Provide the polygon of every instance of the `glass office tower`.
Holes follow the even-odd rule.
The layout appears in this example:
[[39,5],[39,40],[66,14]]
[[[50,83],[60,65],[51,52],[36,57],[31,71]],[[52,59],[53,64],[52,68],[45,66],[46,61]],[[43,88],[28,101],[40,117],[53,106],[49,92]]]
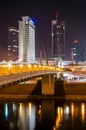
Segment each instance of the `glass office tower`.
[[18,42],[19,30],[17,28],[13,27],[8,27],[8,62],[9,60],[16,61],[18,60]]
[[51,25],[51,29],[52,33],[51,31],[52,35],[52,57],[62,57],[60,58],[64,59],[65,51],[65,22],[63,21],[59,21],[58,18],[58,14],[56,14],[56,19],[54,20],[52,20]]
[[34,23],[31,19],[31,18],[27,16],[23,16],[25,17],[22,17],[22,21],[19,21],[19,60],[23,61],[24,62],[34,63],[35,61],[35,27]]

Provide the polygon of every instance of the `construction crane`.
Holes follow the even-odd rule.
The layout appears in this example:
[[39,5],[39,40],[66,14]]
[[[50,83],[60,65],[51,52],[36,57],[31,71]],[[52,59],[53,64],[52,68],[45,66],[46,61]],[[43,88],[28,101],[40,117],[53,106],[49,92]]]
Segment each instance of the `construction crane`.
[[[43,50],[46,63],[47,67],[49,65],[48,62],[48,60],[45,47],[44,44],[44,38],[42,33],[41,31],[42,40]],[[40,51],[40,64],[42,64],[42,51]]]
[[48,62],[48,58],[46,52],[46,50],[43,43],[44,56],[45,56],[46,65],[48,66],[49,65]]

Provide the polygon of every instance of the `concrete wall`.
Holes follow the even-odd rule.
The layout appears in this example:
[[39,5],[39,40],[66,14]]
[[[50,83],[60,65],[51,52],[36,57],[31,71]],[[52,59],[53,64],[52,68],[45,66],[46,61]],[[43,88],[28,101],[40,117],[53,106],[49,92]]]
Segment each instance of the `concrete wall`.
[[55,84],[55,96],[59,97],[63,97],[69,99],[86,99],[86,83],[75,83],[77,82],[71,83],[73,82],[69,83],[62,81],[56,81]]
[[64,90],[66,95],[86,95],[86,83],[68,83],[64,85]]

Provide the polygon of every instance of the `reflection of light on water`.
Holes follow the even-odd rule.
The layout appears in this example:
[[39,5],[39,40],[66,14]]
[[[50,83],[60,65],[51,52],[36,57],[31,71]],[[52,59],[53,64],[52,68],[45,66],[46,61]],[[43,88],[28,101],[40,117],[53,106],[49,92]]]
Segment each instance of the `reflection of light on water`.
[[25,121],[25,115],[24,104],[23,103],[19,103],[19,130],[21,129],[21,130],[25,129],[26,126]]
[[38,112],[40,116],[42,111],[41,110],[41,105],[39,105],[39,111]]
[[69,114],[69,106],[66,106],[65,110],[64,108],[64,113],[67,114]]
[[64,109],[64,116],[66,120],[70,120],[69,119],[70,107],[65,104]]
[[16,116],[17,112],[16,114],[17,111],[17,107],[15,103],[12,103],[12,114],[11,112],[13,120],[10,121],[9,124],[10,129],[15,129],[16,127],[17,125],[18,127],[18,121],[16,120]]
[[21,102],[19,105],[19,114],[21,117],[22,113],[22,106],[23,106]]
[[10,121],[10,126],[11,130],[13,127],[13,123],[14,122]]
[[58,107],[58,111],[57,109],[58,114],[62,117],[63,113],[63,108],[62,107]]
[[63,108],[62,107],[58,107],[57,110],[56,122],[54,127],[53,130],[56,130],[59,126],[59,124],[63,117]]
[[73,119],[74,117],[74,103],[71,103],[71,113]]
[[31,116],[31,103],[29,103],[29,116]]
[[8,104],[6,102],[5,107],[5,117],[7,120],[8,116]]
[[28,107],[29,111],[28,110],[29,114],[28,112],[29,123],[29,130],[34,130],[35,126],[36,114],[35,106],[30,103],[29,104],[29,109]]
[[81,103],[81,112],[82,118],[81,119],[83,124],[85,120],[85,103]]
[[39,116],[39,121],[41,121],[42,115],[42,109],[40,104],[39,106],[38,112]]
[[70,105],[71,110],[72,122],[72,129],[74,126],[74,103],[71,103],[71,107]]
[[19,130],[24,130],[28,129],[27,118],[26,111],[26,107],[24,103],[19,103],[19,120],[18,124],[19,126]]
[[22,103],[19,103],[19,123],[18,121],[19,126],[19,130],[34,130],[35,126],[36,114],[36,110],[35,106],[31,103],[26,104]]
[[76,106],[75,109],[75,115],[77,118],[78,114],[78,106]]
[[17,110],[17,108],[15,104],[13,103],[12,105],[13,111]]

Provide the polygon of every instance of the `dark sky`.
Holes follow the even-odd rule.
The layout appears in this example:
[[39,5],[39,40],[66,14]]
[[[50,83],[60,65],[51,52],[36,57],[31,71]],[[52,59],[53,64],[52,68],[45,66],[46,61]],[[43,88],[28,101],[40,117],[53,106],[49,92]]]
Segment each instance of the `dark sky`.
[[73,39],[77,39],[79,41],[78,43],[80,47],[80,51],[81,50],[84,48],[86,48],[86,5],[84,0],[44,0],[11,0],[3,1],[5,0],[1,1],[0,2],[0,47],[5,48],[7,45],[7,32],[8,26],[13,26],[18,27],[18,21],[22,19],[22,16],[30,16],[33,20],[35,22],[36,30],[36,55],[38,56],[41,49],[43,49],[43,42],[46,49],[46,51],[49,57],[51,54],[51,40],[50,36],[51,36],[50,30],[51,32],[51,20],[54,19],[55,19],[55,14],[57,10],[59,13],[59,18],[61,21],[65,21],[65,27],[66,31],[65,36],[66,36],[65,40],[66,48],[66,55],[69,56],[71,44],[72,44]]

